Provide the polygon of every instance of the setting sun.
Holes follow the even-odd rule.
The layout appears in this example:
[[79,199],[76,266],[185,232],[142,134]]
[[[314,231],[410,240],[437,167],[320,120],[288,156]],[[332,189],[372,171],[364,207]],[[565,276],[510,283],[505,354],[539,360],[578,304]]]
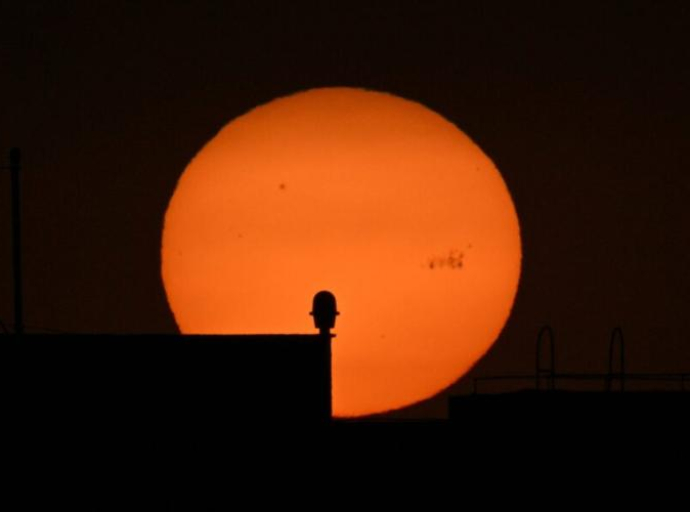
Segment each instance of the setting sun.
[[461,377],[494,343],[510,314],[520,275],[521,249],[518,219],[507,187],[492,161],[458,128],[423,105],[388,94],[348,88],[314,89],[271,101],[230,122],[201,149],[182,174],[165,216],[162,245],[162,274],[168,300],[182,333],[314,333],[309,310],[313,294],[324,289],[334,292],[340,313],[333,342],[333,405],[336,416],[358,416],[402,407],[434,395]]

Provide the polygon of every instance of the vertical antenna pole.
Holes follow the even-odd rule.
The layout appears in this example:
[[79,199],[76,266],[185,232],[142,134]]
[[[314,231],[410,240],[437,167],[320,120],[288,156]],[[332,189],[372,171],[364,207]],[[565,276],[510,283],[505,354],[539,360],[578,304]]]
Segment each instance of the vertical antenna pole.
[[[548,389],[552,391],[555,389],[555,351],[554,334],[550,325],[544,325],[538,333],[536,348],[535,383],[536,390],[540,390],[541,386],[541,380],[543,376],[548,378]],[[544,366],[544,363],[542,359],[543,343],[543,338],[545,334],[548,334],[549,350],[549,356],[548,367]]]
[[[607,391],[611,391],[612,387],[612,382],[615,377],[618,377],[620,381],[620,391],[625,391],[625,364],[624,351],[625,353],[624,340],[622,330],[619,326],[612,331],[609,348],[609,360],[607,381]],[[619,365],[618,372],[614,372],[614,353],[616,346],[616,342],[618,342],[619,356]]]
[[24,335],[23,310],[22,269],[21,262],[21,219],[20,196],[20,164],[21,154],[19,148],[12,148],[9,155],[10,163],[12,206],[12,227],[13,249],[13,270],[14,292],[14,326],[16,335]]

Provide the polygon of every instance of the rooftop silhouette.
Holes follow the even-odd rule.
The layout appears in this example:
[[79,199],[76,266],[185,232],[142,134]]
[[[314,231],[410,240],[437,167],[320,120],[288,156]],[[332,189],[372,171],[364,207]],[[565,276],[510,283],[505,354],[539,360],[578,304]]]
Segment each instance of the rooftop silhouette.
[[328,292],[321,292],[315,298],[314,317],[320,330],[319,334],[203,335],[13,335],[6,337],[1,345],[4,360],[12,362],[8,377],[14,384],[11,406],[23,416],[33,416],[38,422],[57,417],[75,420],[117,417],[131,419],[146,428],[159,428],[174,424],[180,426],[206,422],[216,425],[230,425],[236,422],[270,420],[327,422],[331,417],[331,331],[335,317],[335,297]]

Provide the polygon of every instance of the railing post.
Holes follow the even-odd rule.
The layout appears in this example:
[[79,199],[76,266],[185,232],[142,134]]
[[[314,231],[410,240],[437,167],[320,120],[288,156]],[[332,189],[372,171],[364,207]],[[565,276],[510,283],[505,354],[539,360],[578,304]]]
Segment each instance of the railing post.
[[9,155],[9,168],[11,176],[12,216],[12,249],[14,296],[14,330],[15,334],[20,336],[24,334],[23,306],[22,270],[21,249],[21,208],[20,201],[21,197],[20,192],[20,166],[21,154],[19,148],[11,148]]
[[[609,350],[608,373],[606,383],[606,391],[612,391],[612,382],[615,377],[618,377],[620,381],[620,390],[621,392],[625,390],[625,370],[624,347],[624,339],[621,327],[617,327],[613,329],[610,340]],[[619,368],[618,372],[614,372],[614,353],[617,341],[618,341],[619,353]]]
[[[548,379],[548,389],[552,391],[555,389],[555,351],[554,336],[552,328],[547,324],[540,329],[537,339],[535,369],[535,388],[540,391],[541,387],[541,377],[545,375]],[[549,366],[545,368],[542,364],[543,336],[548,332],[549,350]]]

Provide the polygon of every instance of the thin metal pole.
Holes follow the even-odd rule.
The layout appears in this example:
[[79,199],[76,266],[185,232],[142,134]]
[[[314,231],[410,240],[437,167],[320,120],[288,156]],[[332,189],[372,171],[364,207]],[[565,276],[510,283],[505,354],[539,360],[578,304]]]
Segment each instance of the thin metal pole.
[[[612,330],[609,348],[609,359],[607,385],[607,391],[611,391],[612,387],[612,382],[615,377],[618,377],[620,381],[620,391],[625,391],[625,359],[624,355],[625,351],[623,334],[621,327],[617,327]],[[614,372],[614,353],[617,341],[618,341],[619,355],[619,367],[618,372]]]
[[22,271],[21,250],[21,219],[20,196],[20,164],[21,154],[19,148],[11,148],[9,156],[10,162],[12,205],[12,226],[13,248],[13,270],[14,292],[14,326],[16,335],[24,335],[23,309]]
[[[541,386],[541,378],[545,375],[548,379],[548,389],[552,391],[555,389],[555,347],[553,330],[550,325],[544,325],[538,333],[536,348],[535,383],[536,390],[540,390]],[[544,334],[548,334],[549,350],[549,367],[545,368],[542,363],[543,340]]]

